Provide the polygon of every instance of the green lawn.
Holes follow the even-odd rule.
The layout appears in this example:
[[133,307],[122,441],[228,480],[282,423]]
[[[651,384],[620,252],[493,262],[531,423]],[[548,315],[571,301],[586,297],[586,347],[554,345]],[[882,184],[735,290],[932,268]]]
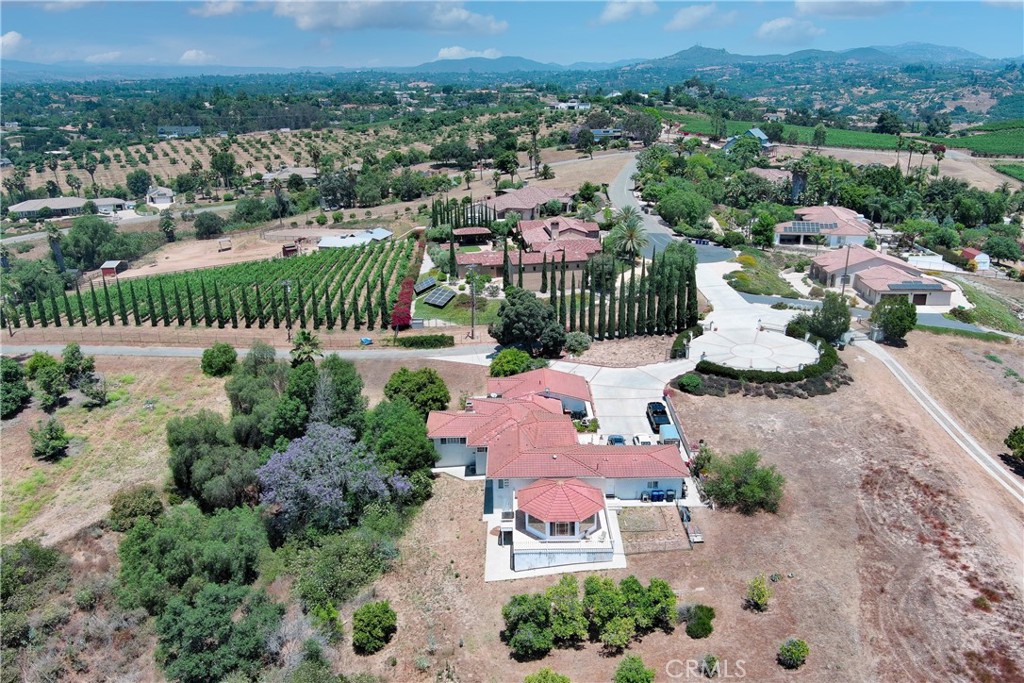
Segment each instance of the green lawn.
[[458,248],[458,253],[470,253],[482,251],[481,250],[480,246],[470,245],[468,246],[463,246]]
[[[458,293],[456,297],[443,308],[439,308],[423,303],[426,293],[416,299],[415,312],[414,316],[418,318],[440,320],[467,326],[471,324],[471,296],[467,293]],[[485,326],[496,319],[501,301],[478,296],[476,310],[476,324]]]
[[786,258],[781,255],[773,256],[759,250],[747,247],[743,249],[741,255],[733,260],[742,264],[744,269],[727,274],[726,279],[732,287],[738,291],[758,295],[771,295],[795,298],[799,298],[799,293],[786,281],[778,274],[783,265],[775,262],[776,258]]
[[1024,326],[1006,303],[958,279],[958,283],[962,288],[965,295],[970,302],[975,305],[974,313],[978,324],[989,328],[1017,334],[1024,334]]
[[1021,181],[1024,181],[1024,164],[1020,163],[1012,163],[1010,164],[997,164],[993,165],[994,169],[999,172]]

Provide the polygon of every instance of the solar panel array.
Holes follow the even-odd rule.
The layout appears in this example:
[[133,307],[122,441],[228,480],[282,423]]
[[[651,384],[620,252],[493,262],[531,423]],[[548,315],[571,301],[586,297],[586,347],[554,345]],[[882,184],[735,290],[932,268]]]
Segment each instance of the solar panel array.
[[936,291],[941,291],[943,288],[941,284],[937,283],[928,283],[909,281],[905,281],[903,282],[890,284],[888,288],[891,291],[906,291],[913,290]]
[[431,276],[427,278],[422,281],[415,284],[414,289],[415,294],[418,295],[427,290],[435,286],[437,283],[435,278]]
[[804,221],[793,221],[791,225],[784,228],[784,232],[788,233],[809,234],[819,234],[822,230],[829,229],[835,229],[839,226],[835,223],[824,223]]
[[429,293],[424,300],[424,303],[440,308],[445,307],[457,294],[452,290],[447,288],[441,287]]

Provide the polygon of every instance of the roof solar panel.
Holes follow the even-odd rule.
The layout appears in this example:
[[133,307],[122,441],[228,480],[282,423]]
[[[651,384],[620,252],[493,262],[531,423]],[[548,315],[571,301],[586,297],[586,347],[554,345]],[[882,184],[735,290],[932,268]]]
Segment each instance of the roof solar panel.
[[419,282],[414,285],[414,291],[416,295],[418,295],[428,290],[436,285],[438,283],[434,277],[429,277]]
[[441,287],[430,292],[424,299],[424,303],[440,308],[445,307],[457,294],[452,290],[447,288]]

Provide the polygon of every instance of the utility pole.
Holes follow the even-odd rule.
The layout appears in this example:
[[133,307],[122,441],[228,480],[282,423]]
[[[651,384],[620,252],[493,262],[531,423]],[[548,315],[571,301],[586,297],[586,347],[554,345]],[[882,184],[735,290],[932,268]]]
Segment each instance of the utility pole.
[[841,297],[845,297],[845,288],[847,283],[848,277],[848,270],[850,251],[851,244],[846,244],[846,258],[842,280]]
[[471,297],[471,329],[470,338],[475,340],[475,276],[476,264],[471,264],[468,268],[467,277],[470,281]]

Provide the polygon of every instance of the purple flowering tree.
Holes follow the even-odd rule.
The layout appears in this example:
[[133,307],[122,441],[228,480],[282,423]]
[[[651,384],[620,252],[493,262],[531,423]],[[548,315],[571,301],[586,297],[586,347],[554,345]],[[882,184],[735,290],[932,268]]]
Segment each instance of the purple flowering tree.
[[354,439],[353,433],[349,428],[331,426],[321,423],[311,423],[303,437],[293,440],[284,452],[276,453],[257,472],[261,488],[261,503],[265,504],[285,534],[310,526],[325,531],[338,531],[356,523],[363,508],[369,503],[403,497],[411,488],[408,480],[401,475],[388,476],[379,469],[372,453]]

